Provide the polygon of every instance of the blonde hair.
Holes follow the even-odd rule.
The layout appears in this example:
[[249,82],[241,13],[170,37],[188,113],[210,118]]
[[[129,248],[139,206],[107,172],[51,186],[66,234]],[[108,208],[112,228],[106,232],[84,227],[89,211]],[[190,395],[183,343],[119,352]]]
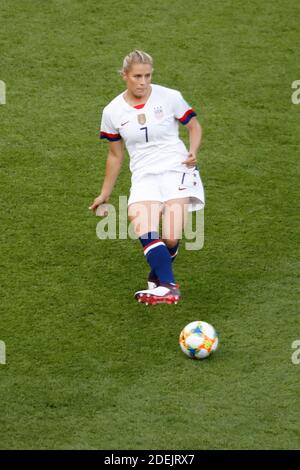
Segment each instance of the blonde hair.
[[124,58],[123,62],[123,66],[121,70],[119,71],[121,75],[128,72],[133,64],[137,63],[140,64],[147,64],[151,65],[152,68],[153,66],[153,60],[151,56],[145,52],[139,50],[135,50],[131,52]]

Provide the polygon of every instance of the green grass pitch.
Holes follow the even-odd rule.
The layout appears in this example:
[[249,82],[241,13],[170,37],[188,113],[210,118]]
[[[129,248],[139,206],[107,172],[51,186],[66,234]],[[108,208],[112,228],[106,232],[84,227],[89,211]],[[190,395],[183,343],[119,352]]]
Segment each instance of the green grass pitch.
[[[299,141],[300,107],[291,103],[292,81],[299,79],[299,2],[224,0],[208,1],[153,0],[142,3],[136,0],[126,2],[86,0],[0,0],[0,79],[6,83],[6,105],[0,105],[1,261],[0,339],[6,343],[6,364],[0,364],[0,449],[299,449],[299,383],[300,365],[292,364],[292,342],[300,338],[297,283],[299,274],[296,221],[299,210]],[[145,307],[136,303],[132,293],[145,286],[147,267],[138,240],[98,240],[95,232],[97,220],[87,208],[98,193],[103,176],[107,145],[98,141],[98,129],[101,110],[124,86],[117,73],[124,56],[136,47],[147,51],[155,58],[154,82],[180,90],[197,112],[204,129],[204,141],[199,157],[207,201],[205,212],[205,244],[201,251],[185,251],[183,242],[174,270],[182,288],[183,302],[176,306]],[[178,348],[178,336],[185,324],[198,319],[212,323],[220,333],[220,347],[216,354],[203,362],[187,359]],[[119,195],[128,194],[130,179],[127,159],[110,202],[117,204]]]

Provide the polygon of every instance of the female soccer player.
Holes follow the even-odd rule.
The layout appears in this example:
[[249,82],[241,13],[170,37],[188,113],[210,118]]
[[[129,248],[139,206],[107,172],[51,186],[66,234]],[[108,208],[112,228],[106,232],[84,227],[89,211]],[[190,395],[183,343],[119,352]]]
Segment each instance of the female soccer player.
[[[103,110],[100,137],[108,140],[109,145],[105,176],[101,192],[90,207],[94,212],[100,206],[108,201],[120,171],[124,157],[124,143],[130,156],[131,188],[128,203],[128,216],[136,234],[139,238],[151,270],[148,279],[148,289],[136,292],[135,297],[138,301],[146,304],[177,303],[181,295],[173,273],[172,264],[178,252],[179,241],[187,218],[188,211],[198,210],[204,207],[204,191],[197,166],[197,152],[200,146],[202,131],[195,112],[186,102],[179,91],[151,83],[153,68],[153,61],[150,55],[137,49],[125,57],[121,74],[128,88],[111,101]],[[178,126],[179,122],[187,128],[189,135],[189,151],[179,137]],[[162,230],[161,239],[158,232],[161,220]]]

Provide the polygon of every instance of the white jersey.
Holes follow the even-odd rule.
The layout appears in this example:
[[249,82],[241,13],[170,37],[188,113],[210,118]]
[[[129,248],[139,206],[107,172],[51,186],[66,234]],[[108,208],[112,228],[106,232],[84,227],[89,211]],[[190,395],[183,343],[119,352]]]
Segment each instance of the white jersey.
[[179,137],[178,121],[186,125],[196,113],[183,98],[179,91],[153,84],[151,84],[152,91],[145,105],[131,106],[124,100],[124,91],[114,99],[104,108],[101,123],[100,138],[112,141],[123,139],[130,158],[130,168],[132,175],[132,181],[136,181],[145,174],[156,174],[168,171],[192,172],[182,163],[188,155],[187,148]]

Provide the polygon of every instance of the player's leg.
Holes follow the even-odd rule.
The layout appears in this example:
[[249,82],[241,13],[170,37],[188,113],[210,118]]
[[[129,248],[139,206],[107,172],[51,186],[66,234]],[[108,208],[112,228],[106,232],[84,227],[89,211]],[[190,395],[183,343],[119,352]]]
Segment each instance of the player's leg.
[[173,264],[178,254],[179,250],[180,239],[170,239],[162,238],[168,249],[171,257],[172,262]]
[[161,213],[163,208],[163,204],[158,201],[140,201],[130,204],[128,207],[128,218],[133,228],[135,234],[140,238],[146,234],[150,232],[158,232]]
[[[182,233],[187,221],[190,197],[182,198],[173,199],[164,203],[164,207],[162,213],[162,240],[167,247],[173,264],[178,254],[180,240],[182,237]],[[158,279],[153,270],[152,269],[148,277],[148,288],[155,288],[158,284]]]
[[[135,233],[139,237],[151,232],[159,232],[159,221],[163,205],[162,202],[162,197],[160,189],[160,182],[159,175],[147,174],[135,180],[135,178],[132,182],[128,204],[128,215]],[[159,283],[158,277],[154,270],[151,269],[148,278],[148,288],[155,288]]]
[[168,249],[172,260],[174,260],[178,254],[179,242],[183,235],[183,231],[188,219],[188,212],[190,201],[190,197],[181,198],[173,199],[169,200],[164,203],[164,209],[162,215],[162,238]]
[[[162,238],[162,240],[166,245],[170,254],[172,263],[174,262],[178,254],[179,248],[179,239],[166,239]],[[148,286],[149,288],[153,288],[159,285],[159,280],[156,274],[153,270],[151,270],[148,276]]]
[[[140,301],[144,303],[173,303],[178,300],[175,280],[173,274],[171,257],[165,243],[160,239],[158,231],[161,212],[163,207],[161,203],[156,201],[141,201],[129,205],[128,212],[129,221],[131,222],[134,232],[138,236],[143,247],[144,252],[151,269],[158,277],[161,287],[137,292],[135,296]],[[170,292],[174,287],[174,292]]]
[[152,270],[162,282],[166,283],[170,282],[174,282],[171,259],[168,250],[166,246],[159,236],[159,225],[163,204],[157,201],[140,201],[130,205],[128,209],[128,217],[135,233],[138,236],[141,243],[148,262]]

